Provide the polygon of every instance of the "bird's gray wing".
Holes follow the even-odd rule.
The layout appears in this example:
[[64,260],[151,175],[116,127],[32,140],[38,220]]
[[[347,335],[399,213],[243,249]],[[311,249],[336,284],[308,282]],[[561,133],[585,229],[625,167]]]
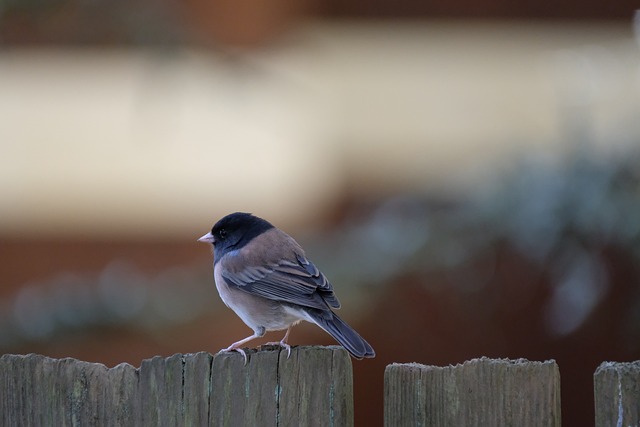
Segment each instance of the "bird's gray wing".
[[229,285],[235,286],[242,291],[270,299],[298,305],[326,310],[328,306],[338,309],[340,304],[333,291],[332,285],[313,263],[309,261],[303,256],[296,254],[296,260],[282,260],[275,264],[263,266],[245,266],[240,269],[228,268],[222,269],[222,275]]

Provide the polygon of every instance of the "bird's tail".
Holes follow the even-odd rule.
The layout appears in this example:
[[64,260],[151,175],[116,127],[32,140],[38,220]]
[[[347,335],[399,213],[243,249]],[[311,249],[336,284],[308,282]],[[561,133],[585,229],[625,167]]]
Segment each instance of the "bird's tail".
[[311,309],[306,311],[313,321],[320,327],[328,333],[337,341],[356,359],[369,358],[375,357],[375,352],[369,343],[365,340],[352,328],[338,316],[330,310],[324,311]]

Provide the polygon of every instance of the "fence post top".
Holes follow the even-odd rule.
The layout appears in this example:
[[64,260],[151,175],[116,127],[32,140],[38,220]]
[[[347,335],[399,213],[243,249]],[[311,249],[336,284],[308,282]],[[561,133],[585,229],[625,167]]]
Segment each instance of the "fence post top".
[[489,365],[500,365],[510,367],[514,367],[525,366],[530,367],[534,366],[557,365],[555,360],[551,359],[543,361],[533,361],[523,358],[514,359],[504,358],[495,359],[483,356],[483,357],[471,359],[464,362],[453,365],[442,366],[428,365],[415,362],[401,363],[390,363],[385,369],[459,369],[467,367]]

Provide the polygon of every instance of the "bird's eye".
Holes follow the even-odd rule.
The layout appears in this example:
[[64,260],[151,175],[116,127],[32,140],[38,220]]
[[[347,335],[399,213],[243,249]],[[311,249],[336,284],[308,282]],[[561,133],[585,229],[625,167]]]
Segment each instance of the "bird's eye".
[[227,235],[227,231],[225,229],[221,229],[218,234],[221,239],[226,239]]

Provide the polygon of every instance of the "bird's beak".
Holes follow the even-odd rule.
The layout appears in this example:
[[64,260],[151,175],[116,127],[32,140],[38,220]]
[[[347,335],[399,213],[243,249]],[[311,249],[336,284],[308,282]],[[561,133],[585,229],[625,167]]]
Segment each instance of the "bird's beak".
[[197,239],[197,241],[207,243],[213,243],[215,242],[215,238],[210,232]]

